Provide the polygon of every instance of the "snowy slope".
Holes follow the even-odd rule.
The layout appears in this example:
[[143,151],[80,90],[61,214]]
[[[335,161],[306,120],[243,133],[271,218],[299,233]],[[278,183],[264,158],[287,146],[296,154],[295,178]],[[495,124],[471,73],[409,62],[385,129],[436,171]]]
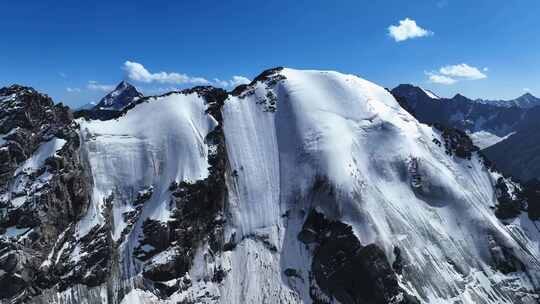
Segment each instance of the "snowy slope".
[[[107,198],[112,198],[112,213],[114,226],[112,233],[113,239],[121,244],[121,250],[125,252],[126,258],[122,263],[126,270],[125,276],[129,276],[132,270],[132,250],[138,243],[142,222],[149,218],[164,222],[169,219],[170,214],[169,197],[169,185],[174,182],[200,180],[208,175],[208,150],[204,138],[217,124],[213,118],[205,113],[204,100],[195,94],[173,94],[161,97],[153,98],[140,104],[125,115],[115,120],[101,121],[80,121],[84,152],[91,168],[93,183],[93,192],[92,201],[86,216],[77,224],[77,239],[84,237],[93,227],[105,225],[106,203]],[[134,205],[138,195],[150,190],[151,197],[145,204],[131,230],[127,228],[126,214],[136,210]],[[123,233],[128,235],[125,239],[119,240]]]
[[[518,286],[529,292],[539,285],[538,240],[530,241],[518,226],[506,227],[496,218],[490,208],[496,204],[493,185],[495,180],[476,155],[469,161],[448,155],[432,139],[443,141],[437,131],[420,124],[397,104],[393,97],[382,88],[357,77],[331,72],[285,70],[280,73],[287,79],[274,86],[259,83],[239,97],[229,97],[223,109],[225,132],[231,168],[238,171],[238,176],[231,188],[230,205],[234,223],[231,228],[242,241],[231,256],[231,271],[225,280],[222,303],[259,302],[271,298],[276,302],[310,302],[308,280],[310,255],[297,240],[307,209],[317,207],[330,217],[350,224],[362,244],[374,243],[382,247],[391,262],[395,259],[392,253],[396,245],[408,262],[399,284],[411,294],[428,303],[452,303],[458,300],[468,303],[508,303],[523,295],[513,290]],[[530,269],[530,274],[516,273],[504,275],[494,269],[494,252],[499,244],[513,248],[516,256]],[[314,199],[310,190],[318,176],[326,176],[335,191],[335,197],[329,200]],[[422,182],[420,194],[412,185],[409,170],[412,160],[417,160]],[[287,268],[293,268],[303,275],[303,279],[275,279]],[[277,111],[267,110],[276,95]],[[253,234],[267,243],[252,241]],[[268,243],[278,249],[275,253],[268,249]]]

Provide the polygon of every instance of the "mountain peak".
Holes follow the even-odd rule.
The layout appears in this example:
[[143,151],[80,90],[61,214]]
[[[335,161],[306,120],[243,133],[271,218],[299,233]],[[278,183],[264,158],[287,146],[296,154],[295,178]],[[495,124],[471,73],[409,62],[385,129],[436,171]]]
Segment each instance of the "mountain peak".
[[125,80],[123,80],[117,85],[115,89],[102,98],[95,108],[106,110],[121,110],[134,101],[143,97],[143,94],[138,91],[135,87]]
[[0,88],[0,96],[10,95],[13,94],[17,94],[23,92],[37,93],[37,91],[31,87],[29,87],[17,84],[13,84],[8,87],[6,87]]
[[457,100],[465,100],[470,101],[470,99],[469,98],[465,96],[460,93],[458,93],[453,97],[450,99]]
[[122,89],[130,87],[134,87],[134,86],[130,84],[130,83],[125,80],[123,80],[117,85],[115,90]]
[[431,99],[440,99],[440,97],[435,94],[431,91],[427,89],[409,84],[400,84],[395,88],[391,90],[391,93],[397,96],[417,99],[421,98],[424,99],[426,98]]
[[512,101],[517,107],[526,108],[530,108],[538,106],[540,106],[540,99],[529,92],[528,92]]
[[538,98],[529,92],[526,93],[517,98],[516,100],[520,100],[527,99],[527,100],[534,99],[532,100],[536,99],[540,99]]

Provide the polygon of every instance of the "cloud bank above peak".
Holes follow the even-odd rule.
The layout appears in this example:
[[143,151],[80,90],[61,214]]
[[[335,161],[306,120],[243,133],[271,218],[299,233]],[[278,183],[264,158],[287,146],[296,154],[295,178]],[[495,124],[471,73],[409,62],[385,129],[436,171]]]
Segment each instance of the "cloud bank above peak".
[[146,83],[178,84],[210,84],[210,82],[204,78],[200,77],[194,77],[179,73],[173,72],[163,72],[152,73],[148,70],[140,63],[129,61],[125,61],[123,68],[127,75],[128,79],[135,81]]
[[150,72],[143,64],[129,60],[124,62],[123,69],[125,72],[128,79],[137,82],[149,84],[153,83],[181,85],[183,84],[204,85],[212,85],[227,88],[235,87],[237,85],[249,83],[250,81],[247,77],[236,75],[229,80],[223,80],[216,78],[212,81],[207,80],[206,78],[190,76],[184,73],[172,72]]

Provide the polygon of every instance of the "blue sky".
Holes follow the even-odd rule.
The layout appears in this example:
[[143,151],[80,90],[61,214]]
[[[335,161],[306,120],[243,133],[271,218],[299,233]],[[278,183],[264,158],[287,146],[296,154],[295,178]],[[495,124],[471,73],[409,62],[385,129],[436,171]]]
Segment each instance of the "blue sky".
[[[501,1],[497,0],[351,1],[310,0],[278,1],[99,1],[36,1],[11,1],[4,3],[0,20],[0,86],[18,83],[32,86],[50,95],[56,100],[75,106],[99,99],[109,87],[126,78],[149,94],[172,88],[188,87],[205,80],[212,84],[232,85],[252,78],[266,68],[277,66],[312,69],[327,69],[356,74],[386,87],[393,87],[400,83],[411,83],[423,86],[443,96],[450,96],[458,92],[474,98],[515,98],[528,90],[540,96],[540,27],[538,23],[540,0]],[[398,41],[389,34],[389,26],[398,26],[407,18],[400,34],[419,37]],[[409,21],[415,21],[417,28],[412,28]]]

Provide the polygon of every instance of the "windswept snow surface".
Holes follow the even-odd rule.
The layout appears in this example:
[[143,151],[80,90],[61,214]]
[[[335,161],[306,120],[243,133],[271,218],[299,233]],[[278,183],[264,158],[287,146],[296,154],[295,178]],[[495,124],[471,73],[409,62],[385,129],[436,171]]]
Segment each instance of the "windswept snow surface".
[[104,223],[105,203],[106,198],[112,198],[114,224],[113,239],[118,241],[126,225],[123,214],[134,209],[133,205],[139,192],[153,186],[153,194],[148,201],[144,203],[144,208],[122,248],[126,253],[126,267],[130,268],[131,251],[137,244],[142,222],[148,218],[164,221],[169,219],[170,212],[168,187],[172,182],[193,181],[205,178],[208,174],[208,149],[204,140],[206,136],[218,124],[213,118],[205,113],[206,108],[204,100],[196,94],[175,94],[151,99],[138,105],[123,116],[115,120],[101,121],[80,121],[83,147],[90,166],[94,185],[91,205],[86,215],[78,224],[77,233],[79,238],[88,233],[93,227]]
[[[493,186],[496,180],[486,169],[476,154],[469,161],[446,154],[444,148],[434,144],[433,139],[444,141],[436,130],[419,123],[396,103],[393,97],[381,87],[355,76],[329,72],[284,69],[280,73],[287,78],[270,87],[259,81],[252,92],[227,99],[223,111],[226,144],[231,167],[238,175],[229,187],[230,210],[233,216],[230,234],[235,234],[240,245],[228,256],[231,269],[223,284],[221,303],[310,302],[308,274],[311,258],[297,237],[309,208],[316,207],[330,217],[350,224],[362,244],[376,243],[384,249],[391,263],[395,258],[392,252],[395,245],[400,248],[407,262],[406,269],[399,279],[401,287],[427,303],[509,303],[517,297],[532,303],[532,295],[526,295],[539,286],[538,245],[530,240],[517,224],[511,230],[501,223],[490,208],[496,204]],[[528,274],[518,272],[505,275],[496,270],[490,248],[494,241],[514,249],[514,254],[530,269]],[[316,178],[325,175],[335,190],[335,199],[325,200],[314,198],[310,191]],[[417,160],[422,182],[422,193],[414,192],[408,170],[412,158]],[[273,93],[277,98],[277,112],[267,111],[264,102]],[[281,275],[286,268],[297,269],[304,279],[288,278]]]

